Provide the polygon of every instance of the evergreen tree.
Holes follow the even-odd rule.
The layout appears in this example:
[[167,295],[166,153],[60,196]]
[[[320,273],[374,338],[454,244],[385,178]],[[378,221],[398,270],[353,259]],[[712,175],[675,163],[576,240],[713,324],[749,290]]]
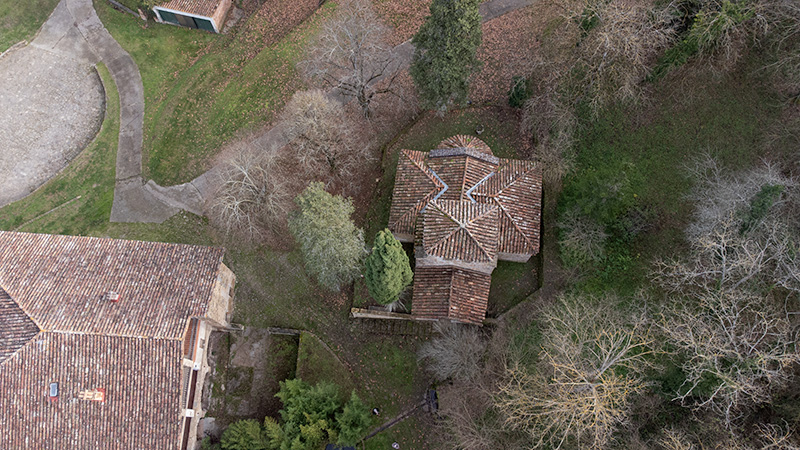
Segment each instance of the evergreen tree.
[[324,381],[312,386],[299,379],[280,381],[280,389],[276,396],[283,402],[283,409],[279,412],[284,423],[283,430],[283,439],[281,450],[314,450],[320,447],[324,440],[335,441],[337,437],[337,432],[335,428],[335,417],[337,412],[341,410],[342,405],[339,399],[339,391],[336,385]]
[[388,229],[378,232],[372,251],[365,261],[365,281],[371,296],[380,304],[384,305],[396,301],[401,292],[412,282],[413,275],[409,263],[409,258],[399,242]]
[[221,439],[221,448],[224,450],[268,450],[268,446],[261,426],[258,421],[250,419],[235,422],[228,427],[223,433]]
[[419,92],[423,106],[443,112],[452,104],[463,104],[467,97],[469,86],[469,77],[481,66],[477,56],[477,50],[481,42],[482,31],[481,26],[482,20],[479,10],[480,0],[433,0],[429,10],[431,14],[411,41],[415,46],[410,72]]
[[362,229],[357,229],[350,217],[354,210],[352,200],[332,195],[326,192],[322,183],[313,182],[294,200],[299,208],[290,215],[289,222],[290,230],[299,244],[303,255],[307,272],[316,278],[321,285],[332,290],[338,290],[342,285],[353,281],[359,274],[363,258],[366,253]]
[[344,407],[342,412],[337,415],[337,422],[339,430],[339,436],[337,444],[354,445],[360,441],[364,436],[371,422],[370,412],[353,390],[350,399]]

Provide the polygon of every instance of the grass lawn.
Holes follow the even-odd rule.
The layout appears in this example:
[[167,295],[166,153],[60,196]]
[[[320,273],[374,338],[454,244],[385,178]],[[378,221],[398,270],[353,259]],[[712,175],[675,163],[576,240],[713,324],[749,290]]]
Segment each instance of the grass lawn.
[[115,166],[119,127],[119,97],[115,86],[106,67],[101,64],[97,66],[106,94],[106,108],[104,121],[96,138],[61,172],[48,182],[26,198],[0,209],[0,229],[24,231],[32,231],[56,234],[88,234],[105,229],[108,225],[113,198]]
[[52,12],[57,4],[59,0],[27,0],[23,1],[7,0],[0,0],[0,54],[16,43],[25,40],[31,40],[36,33]]
[[653,106],[637,109],[616,108],[601,114],[599,119],[589,122],[579,136],[577,168],[573,176],[567,179],[560,203],[562,208],[567,195],[592,195],[581,183],[588,178],[595,177],[614,184],[624,177],[629,184],[622,195],[633,194],[635,203],[648,212],[649,229],[631,242],[611,249],[607,260],[584,284],[587,289],[598,292],[613,289],[623,293],[631,293],[641,286],[646,285],[651,261],[658,256],[676,256],[686,248],[682,231],[690,217],[692,205],[685,199],[693,184],[685,171],[693,158],[705,151],[717,156],[723,165],[733,170],[749,167],[761,158],[765,134],[780,112],[766,88],[768,84],[753,74],[754,64],[720,77],[701,71],[689,80],[673,80],[657,84]]
[[330,351],[325,347],[319,339],[310,333],[305,332],[300,335],[299,341],[296,376],[312,385],[323,381],[335,384],[340,387],[340,392],[343,401],[348,400],[351,392],[355,387],[350,370]]
[[[150,24],[146,29],[137,18],[113,10],[105,1],[95,0],[95,8],[104,24],[118,42],[131,54],[141,72],[145,94],[144,156],[145,176],[163,185],[170,185],[189,181],[211,167],[213,157],[225,143],[236,136],[258,128],[273,118],[294,91],[304,86],[294,66],[302,58],[304,45],[314,33],[322,19],[334,9],[334,3],[328,2],[310,19],[272,44],[266,37],[271,31],[259,14],[253,14],[246,23],[241,23],[228,34],[217,35],[168,25]],[[276,8],[271,2],[264,8]]]

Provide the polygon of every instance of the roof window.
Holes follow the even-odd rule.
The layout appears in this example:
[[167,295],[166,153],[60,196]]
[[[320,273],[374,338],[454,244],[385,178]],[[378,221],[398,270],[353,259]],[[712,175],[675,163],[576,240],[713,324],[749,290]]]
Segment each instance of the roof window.
[[53,402],[57,401],[58,397],[59,390],[59,386],[57,382],[51,382],[49,386],[49,398],[51,402]]

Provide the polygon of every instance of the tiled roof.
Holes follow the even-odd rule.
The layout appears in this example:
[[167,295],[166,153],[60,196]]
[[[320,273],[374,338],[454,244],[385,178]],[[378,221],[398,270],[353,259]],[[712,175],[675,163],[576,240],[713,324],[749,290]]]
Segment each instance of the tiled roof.
[[[475,201],[499,206],[500,241],[498,251],[504,254],[531,255],[538,253],[540,236],[542,184],[541,171],[535,162],[495,158],[490,150],[477,156],[467,153],[471,148],[451,147],[426,153],[417,151],[401,150],[390,211],[389,228],[396,234],[404,236],[414,236],[419,213],[427,203],[435,198],[442,200]],[[444,141],[441,145],[462,145],[469,137],[457,136]],[[474,137],[471,145],[481,148],[486,145]]]
[[[138,337],[181,338],[191,316],[205,316],[224,251],[220,248],[70,236],[58,236],[0,231],[0,285],[42,330]],[[111,302],[102,298],[109,290],[120,294],[119,302]]]
[[437,319],[446,319],[475,324],[482,324],[487,308],[491,279],[490,275],[460,268],[434,266],[432,267],[417,267],[414,276],[414,282],[412,302],[412,314],[420,318]]
[[434,256],[450,260],[459,260],[469,262],[493,262],[497,257],[497,253],[499,233],[498,220],[498,208],[494,205],[448,200],[439,200],[428,205],[423,214],[423,225],[422,246],[426,255]]
[[402,150],[400,154],[389,221],[389,229],[403,241],[416,241],[417,259],[411,312],[419,317],[455,320],[472,323],[482,323],[487,309],[491,273],[499,259],[524,260],[539,251],[542,187],[541,171],[535,162],[496,158],[482,140],[469,136],[460,135],[446,139],[430,152]]
[[0,364],[7,359],[39,333],[39,329],[35,324],[19,307],[1,287],[0,289]]
[[[33,339],[0,366],[0,448],[20,450],[65,449],[101,449],[105,450],[152,449],[173,449],[177,447],[180,431],[180,398],[181,342],[176,340],[150,339],[44,332]],[[77,397],[82,390],[105,389],[105,402],[81,400]],[[48,390],[50,383],[58,383],[58,400],[50,402]]]
[[478,150],[478,151],[492,156],[493,154],[489,146],[483,141],[476,137],[465,135],[456,135],[443,140],[437,147],[441,149],[446,148],[469,148]]
[[413,234],[418,214],[422,208],[440,192],[444,186],[425,165],[424,159],[426,154],[418,151],[401,150],[399,155],[398,168],[395,183],[393,199],[390,212],[389,227],[393,232],[401,234]]
[[222,0],[171,0],[156,6],[174,10],[207,17],[212,17]]
[[[182,346],[187,320],[208,315],[222,262],[224,249],[194,246],[80,237],[42,235],[0,231],[0,431],[0,449],[177,449],[181,426]],[[104,389],[105,401],[98,402],[85,399],[87,392]],[[49,383],[58,383],[58,399],[54,403],[48,396]],[[102,297],[111,290],[120,294],[116,303]]]
[[534,162],[508,159],[501,159],[500,163],[493,176],[477,187],[472,195],[477,201],[498,205],[501,215],[500,228],[500,243],[499,252],[517,254],[537,254],[539,250],[541,217],[542,174]]

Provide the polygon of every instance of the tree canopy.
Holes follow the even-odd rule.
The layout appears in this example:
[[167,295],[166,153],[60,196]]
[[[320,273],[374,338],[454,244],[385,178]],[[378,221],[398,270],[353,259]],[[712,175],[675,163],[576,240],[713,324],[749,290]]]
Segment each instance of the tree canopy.
[[332,195],[326,192],[322,183],[313,182],[295,199],[298,209],[291,214],[289,220],[289,229],[299,244],[304,259],[307,272],[316,278],[321,285],[332,290],[337,290],[344,284],[351,282],[359,275],[362,262],[366,252],[362,230],[356,227],[350,218],[354,210],[352,200]]
[[477,56],[477,50],[480,45],[482,36],[481,24],[482,20],[479,10],[480,0],[434,0],[430,8],[431,13],[412,40],[415,47],[410,73],[419,92],[422,106],[444,112],[452,105],[463,104],[467,98],[470,76],[481,66]]
[[373,248],[365,263],[365,281],[370,294],[378,303],[383,305],[391,303],[397,300],[400,294],[412,281],[413,274],[410,267],[409,258],[399,242],[387,228],[377,234]]

